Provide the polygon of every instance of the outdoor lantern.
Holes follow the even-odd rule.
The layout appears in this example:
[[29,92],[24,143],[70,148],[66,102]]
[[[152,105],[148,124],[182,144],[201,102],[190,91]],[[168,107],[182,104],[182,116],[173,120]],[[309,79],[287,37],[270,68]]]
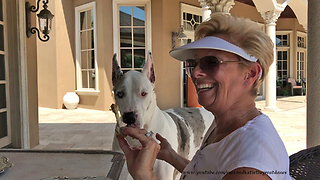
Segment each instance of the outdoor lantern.
[[184,32],[183,32],[184,30],[182,24],[179,28],[178,32],[172,32],[172,49],[176,48],[175,47],[175,39],[177,38],[180,42],[180,46],[183,45],[184,45],[183,42],[185,39],[189,39],[188,38]]
[[45,42],[49,40],[49,36],[48,34],[50,33],[52,22],[52,20],[54,16],[47,8],[48,8],[47,3],[48,5],[49,0],[43,1],[45,0],[42,1],[44,5],[43,6],[44,9],[39,12],[41,13],[37,14],[37,15],[39,22],[39,28],[42,34],[44,39],[41,38],[39,30],[35,27],[32,27],[31,29],[31,12],[37,12],[39,8],[39,2],[42,0],[38,0],[37,3],[37,7],[33,6],[31,6],[29,2],[26,2],[26,19],[27,35],[28,39],[32,34],[38,33],[38,37],[41,41]]

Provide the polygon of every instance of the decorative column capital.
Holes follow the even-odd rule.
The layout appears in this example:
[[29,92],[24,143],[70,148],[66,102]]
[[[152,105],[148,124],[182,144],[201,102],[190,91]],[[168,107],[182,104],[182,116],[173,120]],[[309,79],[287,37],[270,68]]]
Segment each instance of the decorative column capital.
[[265,21],[267,25],[276,25],[277,20],[279,17],[282,11],[278,10],[272,10],[262,13],[261,14],[262,17]]
[[208,6],[212,13],[221,12],[229,14],[231,13],[229,13],[232,7],[235,3],[234,4],[234,0],[204,0],[207,6]]
[[209,10],[209,8],[207,4],[206,5],[206,0],[198,0],[198,1],[200,4],[202,8],[202,10]]

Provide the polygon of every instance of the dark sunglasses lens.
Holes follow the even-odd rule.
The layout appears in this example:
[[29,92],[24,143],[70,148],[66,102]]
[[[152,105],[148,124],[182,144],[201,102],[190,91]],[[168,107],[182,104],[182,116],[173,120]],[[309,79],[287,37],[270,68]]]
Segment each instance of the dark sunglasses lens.
[[194,60],[186,60],[185,64],[186,66],[187,75],[191,76],[193,72],[193,71],[200,61],[200,66],[201,70],[205,72],[205,73],[209,73],[211,71],[216,71],[219,66],[219,62],[217,58],[214,56],[205,56],[198,61]]
[[200,67],[203,71],[207,73],[211,71],[216,71],[219,66],[219,62],[217,58],[214,56],[206,56],[200,59]]

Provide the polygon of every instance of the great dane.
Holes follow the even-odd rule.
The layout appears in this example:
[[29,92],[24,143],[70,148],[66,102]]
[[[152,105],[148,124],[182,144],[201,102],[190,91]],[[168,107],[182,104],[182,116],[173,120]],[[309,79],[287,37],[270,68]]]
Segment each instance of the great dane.
[[[142,73],[133,70],[123,74],[120,68],[115,53],[113,57],[112,79],[115,101],[119,108],[124,123],[147,130],[148,132],[152,130],[155,134],[158,133],[167,139],[173,149],[186,158],[191,159],[198,148],[199,148],[205,133],[214,119],[213,114],[203,108],[174,108],[163,111],[157,106],[156,95],[154,91],[155,83],[155,77],[151,53],[149,53],[145,64]],[[172,166],[164,161],[156,160],[154,167],[154,171],[158,179],[167,180],[178,178],[177,173]],[[127,138],[128,143],[132,146],[140,146],[140,143],[136,140],[131,138]],[[117,140],[115,137],[111,148],[115,151],[120,151],[119,145]]]

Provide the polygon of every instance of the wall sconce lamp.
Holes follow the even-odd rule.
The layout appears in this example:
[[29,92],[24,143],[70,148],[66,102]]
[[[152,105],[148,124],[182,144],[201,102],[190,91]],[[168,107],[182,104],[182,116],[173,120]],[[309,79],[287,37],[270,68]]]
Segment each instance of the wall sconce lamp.
[[180,41],[184,39],[188,39],[188,38],[184,33],[183,26],[182,24],[179,28],[178,32],[172,32],[172,49],[176,48],[175,47],[175,40],[176,38]]
[[38,37],[41,41],[45,42],[49,40],[49,35],[48,35],[51,29],[52,21],[52,20],[54,16],[47,8],[48,7],[47,5],[49,1],[50,0],[44,0],[42,1],[44,9],[41,10],[39,14],[37,14],[39,22],[39,28],[42,34],[44,39],[41,38],[39,30],[38,31],[37,27],[31,27],[31,12],[37,12],[39,9],[39,4],[41,0],[38,0],[37,3],[37,7],[33,6],[28,2],[27,1],[25,5],[26,11],[26,31],[28,39],[33,34],[38,33]]

